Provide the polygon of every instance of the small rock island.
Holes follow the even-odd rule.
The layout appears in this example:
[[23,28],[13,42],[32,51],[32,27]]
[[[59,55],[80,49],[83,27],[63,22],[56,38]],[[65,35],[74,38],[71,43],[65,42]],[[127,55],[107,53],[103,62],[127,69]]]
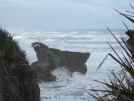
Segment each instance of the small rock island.
[[86,52],[88,53],[77,52],[65,51],[53,48],[50,48],[46,45],[42,43],[38,42],[34,42],[33,44],[32,42],[32,47],[33,47],[36,53],[37,59],[39,59],[35,62],[31,64],[32,69],[37,72],[38,78],[40,80],[47,81],[51,81],[56,80],[56,76],[55,76],[51,73],[54,69],[58,68],[63,67],[68,70],[71,74],[74,72],[78,72],[84,74],[88,71],[87,70],[86,62],[90,55],[90,53]]

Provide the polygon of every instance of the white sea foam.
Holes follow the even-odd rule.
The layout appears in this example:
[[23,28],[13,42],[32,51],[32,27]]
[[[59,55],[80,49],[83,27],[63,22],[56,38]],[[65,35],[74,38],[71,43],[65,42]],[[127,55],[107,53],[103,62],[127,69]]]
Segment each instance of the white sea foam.
[[[57,81],[53,82],[42,83],[40,84],[41,92],[41,97],[42,101],[94,101],[88,93],[88,89],[92,88],[94,85],[94,87],[99,86],[101,86],[96,83],[92,81],[95,80],[100,80],[107,79],[107,75],[109,74],[111,70],[118,71],[119,69],[116,63],[109,57],[107,61],[104,64],[101,69],[97,70],[96,70],[98,65],[102,60],[107,53],[112,52],[108,45],[107,46],[107,41],[111,42],[114,48],[119,49],[119,46],[109,33],[102,33],[95,31],[91,31],[93,32],[58,32],[30,33],[25,33],[15,34],[15,38],[19,43],[20,46],[26,51],[27,57],[30,62],[30,63],[37,60],[34,51],[31,46],[31,43],[35,41],[39,41],[44,43],[45,44],[49,45],[49,47],[60,48],[58,49],[73,51],[90,52],[91,54],[90,58],[88,59],[87,64],[88,71],[86,75],[81,75],[77,73],[73,73],[72,78],[65,69],[58,69],[53,72],[57,77]],[[124,35],[120,34],[116,34],[118,38],[119,37],[127,37]]]

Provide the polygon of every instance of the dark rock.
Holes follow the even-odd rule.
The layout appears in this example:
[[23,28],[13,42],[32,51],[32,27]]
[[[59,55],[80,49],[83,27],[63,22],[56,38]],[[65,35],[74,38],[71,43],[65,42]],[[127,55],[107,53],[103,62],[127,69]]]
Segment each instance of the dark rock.
[[125,32],[130,38],[134,38],[134,30],[129,30]]
[[36,78],[37,80],[37,76],[36,72],[33,71],[29,65],[27,59],[26,59],[24,51],[22,51],[9,33],[5,31],[0,29],[0,101],[40,101],[40,90]]
[[132,55],[132,58],[134,58],[134,30],[129,30],[125,33],[129,36],[129,38],[126,42],[129,49]]
[[46,64],[42,62],[34,62],[31,66],[33,70],[37,73],[38,80],[40,83],[41,80],[46,81],[52,81],[56,80],[56,77],[50,72],[54,69],[50,67],[51,65]]
[[64,57],[64,61],[63,61],[65,68],[69,69],[71,72],[79,72],[85,74],[87,71],[87,67],[85,63],[87,60],[90,54],[88,53],[73,52],[66,51],[62,51],[62,53]]
[[[47,62],[49,57],[48,56],[48,46],[45,45],[41,43],[37,42],[35,43],[33,43],[32,46],[37,53],[36,52],[37,59],[38,57],[38,61],[43,61]],[[42,55],[42,53],[43,53],[43,54]]]
[[[65,66],[64,67],[72,73],[75,72],[79,72],[83,74],[85,74],[87,72],[87,68],[86,64],[85,64],[90,55],[90,53],[73,52],[68,51],[64,51],[57,49],[53,48],[49,48],[49,47],[41,43],[37,42],[36,42],[32,44],[32,46],[34,49],[36,53],[38,60],[39,61],[37,61],[33,63],[32,62],[31,68],[32,66],[33,70],[37,71],[38,74],[41,75],[39,74],[45,73],[45,71],[47,71],[47,74],[48,72],[51,78],[51,76],[53,77],[52,73],[50,72],[59,67]],[[45,78],[45,74],[44,75],[44,78],[48,79],[47,78],[46,76]]]

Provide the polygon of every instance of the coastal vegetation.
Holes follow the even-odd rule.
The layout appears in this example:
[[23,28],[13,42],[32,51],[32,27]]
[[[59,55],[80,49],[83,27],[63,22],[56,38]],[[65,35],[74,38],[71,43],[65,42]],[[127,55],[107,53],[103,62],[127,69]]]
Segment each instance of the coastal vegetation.
[[[89,89],[95,94],[90,94],[98,101],[134,101],[134,56],[133,58],[134,54],[134,30],[130,30],[126,25],[124,22],[124,24],[127,29],[128,30],[124,33],[129,36],[129,39],[127,41],[121,38],[122,39],[117,38],[115,34],[109,29],[108,29],[111,34],[114,38],[118,44],[119,44],[121,53],[119,53],[115,50],[109,42],[109,45],[115,54],[113,54],[109,53],[108,55],[112,58],[120,65],[121,71],[119,73],[113,72],[111,74],[113,78],[108,81],[110,82],[104,81],[96,81],[100,83],[105,86],[104,87],[103,89]],[[121,11],[116,10],[119,14],[123,16],[127,19],[133,23],[134,23],[134,17],[133,19],[134,11],[134,6],[132,5],[129,6],[132,8],[132,11],[128,11],[125,13],[119,12]],[[103,64],[105,59],[104,59],[100,66]]]
[[13,38],[10,33],[2,29],[0,29],[0,101],[40,101],[40,89],[36,79],[37,79],[36,73],[32,70],[26,58],[25,53],[25,52],[21,50],[17,43]]

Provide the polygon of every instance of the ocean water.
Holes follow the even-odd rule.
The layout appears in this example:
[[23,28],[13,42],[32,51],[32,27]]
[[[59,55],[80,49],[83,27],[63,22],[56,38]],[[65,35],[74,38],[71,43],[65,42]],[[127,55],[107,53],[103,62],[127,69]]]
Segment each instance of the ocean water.
[[[95,101],[90,95],[90,90],[88,89],[94,88],[98,88],[100,89],[104,87],[100,84],[94,81],[95,80],[103,80],[107,81],[110,76],[110,72],[113,71],[117,72],[120,70],[119,66],[114,60],[109,57],[108,58],[105,62],[100,69],[96,69],[99,64],[108,53],[113,53],[107,42],[109,42],[116,50],[116,51],[120,52],[120,47],[108,31],[89,31],[83,32],[85,31],[81,32],[47,32],[39,33],[41,32],[29,33],[22,33],[16,34],[14,35],[14,39],[18,42],[22,49],[25,50],[28,59],[30,63],[31,63],[37,60],[36,55],[32,47],[31,48],[31,43],[37,41],[41,42],[49,46],[50,47],[57,48],[63,50],[73,51],[84,52],[88,52],[92,53],[86,64],[88,69],[87,73],[84,75],[82,75],[78,73],[74,73],[72,77],[69,74],[67,70],[63,69],[58,69],[53,72],[53,74],[57,76],[57,80],[53,82],[44,82],[40,83],[41,96],[41,100],[44,101]],[[127,37],[124,33],[120,31],[115,31],[117,32],[114,32],[117,37],[119,37],[127,39]]]

